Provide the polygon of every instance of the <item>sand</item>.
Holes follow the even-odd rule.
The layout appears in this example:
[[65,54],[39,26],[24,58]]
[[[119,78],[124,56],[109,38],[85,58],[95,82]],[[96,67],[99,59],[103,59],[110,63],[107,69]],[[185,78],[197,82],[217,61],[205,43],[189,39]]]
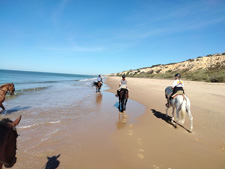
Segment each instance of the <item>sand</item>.
[[[146,107],[145,113],[138,118],[138,122],[135,124],[129,124],[114,134],[113,138],[121,154],[122,161],[126,168],[143,169],[169,169],[224,169],[225,167],[225,114],[224,110],[225,98],[225,84],[217,84],[201,82],[184,81],[185,85],[184,89],[191,102],[191,109],[194,120],[194,128],[192,133],[187,132],[190,127],[190,125],[188,116],[186,116],[186,120],[183,126],[179,126],[176,128],[165,120],[165,102],[164,89],[172,84],[173,80],[146,79],[132,78],[127,78],[128,83],[128,87],[130,90],[130,99],[134,100],[142,104]],[[106,82],[110,87],[109,91],[115,93],[121,78],[115,77],[109,77]],[[127,107],[130,106],[129,101]],[[170,109],[170,117],[172,114]]]
[[[225,116],[224,112],[225,94],[225,84],[217,84],[198,82],[185,81],[185,91],[190,99],[192,114],[194,118],[194,128],[192,133],[187,132],[190,126],[188,117],[186,117],[186,121],[183,126],[179,126],[175,129],[172,125],[165,120],[165,106],[166,100],[164,96],[164,89],[173,83],[173,79],[167,80],[127,78],[130,95],[127,105],[127,109],[125,113],[120,113],[117,108],[118,104],[118,99],[115,95],[120,79],[116,77],[108,77],[106,81],[110,89],[104,84],[101,93],[95,93],[95,89],[91,90],[87,98],[78,103],[74,100],[67,101],[69,96],[71,100],[75,95],[77,91],[64,91],[63,99],[61,104],[66,106],[53,107],[55,105],[49,105],[44,109],[39,108],[39,102],[42,103],[40,92],[34,93],[30,96],[20,96],[20,100],[24,97],[31,98],[37,98],[38,95],[40,100],[33,103],[38,105],[26,108],[28,102],[16,100],[9,100],[5,102],[6,108],[12,112],[1,117],[8,117],[15,120],[21,114],[23,118],[17,128],[19,134],[17,148],[17,162],[13,168],[18,169],[29,169],[48,168],[50,163],[60,169],[166,169],[225,169]],[[52,161],[46,157],[53,157],[60,156],[56,159]],[[15,110],[13,108],[21,105],[22,109]],[[55,96],[48,95],[49,99],[55,99]],[[171,117],[171,109],[169,114]],[[79,116],[75,115],[79,112]]]

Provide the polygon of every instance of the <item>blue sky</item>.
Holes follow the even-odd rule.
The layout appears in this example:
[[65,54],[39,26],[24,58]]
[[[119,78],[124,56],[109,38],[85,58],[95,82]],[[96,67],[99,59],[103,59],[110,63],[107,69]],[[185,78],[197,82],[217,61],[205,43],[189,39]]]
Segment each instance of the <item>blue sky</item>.
[[104,74],[120,72],[120,71],[152,66],[156,64],[164,64],[183,61],[188,59],[211,54],[225,52],[225,0],[113,0],[0,0],[0,69],[66,73],[83,74]]

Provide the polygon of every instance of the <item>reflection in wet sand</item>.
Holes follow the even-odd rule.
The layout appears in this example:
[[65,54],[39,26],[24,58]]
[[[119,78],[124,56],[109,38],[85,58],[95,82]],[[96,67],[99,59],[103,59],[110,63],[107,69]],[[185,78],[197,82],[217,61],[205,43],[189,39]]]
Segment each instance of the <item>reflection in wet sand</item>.
[[117,129],[120,129],[124,127],[127,123],[127,116],[125,110],[124,113],[119,112],[119,116],[118,121],[117,123],[116,121]]
[[101,105],[102,101],[102,96],[101,92],[100,92],[96,94],[96,103],[99,105]]

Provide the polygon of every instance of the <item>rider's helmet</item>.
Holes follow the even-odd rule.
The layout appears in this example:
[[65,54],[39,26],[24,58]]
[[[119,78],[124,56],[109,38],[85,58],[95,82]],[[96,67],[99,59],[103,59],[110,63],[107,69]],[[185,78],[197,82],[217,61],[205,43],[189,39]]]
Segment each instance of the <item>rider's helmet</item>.
[[98,76],[101,77],[101,75]]
[[179,73],[175,74],[174,78],[175,77],[181,78],[181,76]]
[[125,78],[125,75],[122,75],[122,78]]

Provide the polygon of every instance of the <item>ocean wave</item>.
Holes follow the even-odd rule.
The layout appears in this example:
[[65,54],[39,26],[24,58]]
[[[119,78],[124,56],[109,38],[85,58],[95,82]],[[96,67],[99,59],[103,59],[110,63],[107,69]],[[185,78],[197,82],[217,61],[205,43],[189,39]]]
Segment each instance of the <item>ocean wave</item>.
[[18,128],[25,129],[33,127],[39,125],[37,124],[33,124],[31,125],[16,127]]
[[62,122],[59,120],[57,121],[55,121],[44,123],[45,122],[33,124],[29,125],[21,126],[17,127],[21,129],[26,129],[30,128],[41,125],[48,124],[56,124]]
[[25,92],[34,91],[38,91],[46,89],[52,86],[46,86],[44,87],[37,87],[24,89],[16,90],[18,92]]
[[60,123],[61,121],[59,119],[58,121],[53,121],[48,123],[53,124]]
[[60,131],[61,130],[57,129],[47,134],[46,135],[45,137],[41,139],[42,142],[47,140],[52,137],[52,136]]
[[63,82],[76,81],[80,81],[78,80],[58,80],[54,81],[45,81],[31,82],[17,82],[14,84],[42,84],[45,83],[43,84],[48,83],[58,83]]
[[90,78],[86,79],[79,80],[81,81],[85,81],[96,80],[94,79],[98,80],[95,78]]

